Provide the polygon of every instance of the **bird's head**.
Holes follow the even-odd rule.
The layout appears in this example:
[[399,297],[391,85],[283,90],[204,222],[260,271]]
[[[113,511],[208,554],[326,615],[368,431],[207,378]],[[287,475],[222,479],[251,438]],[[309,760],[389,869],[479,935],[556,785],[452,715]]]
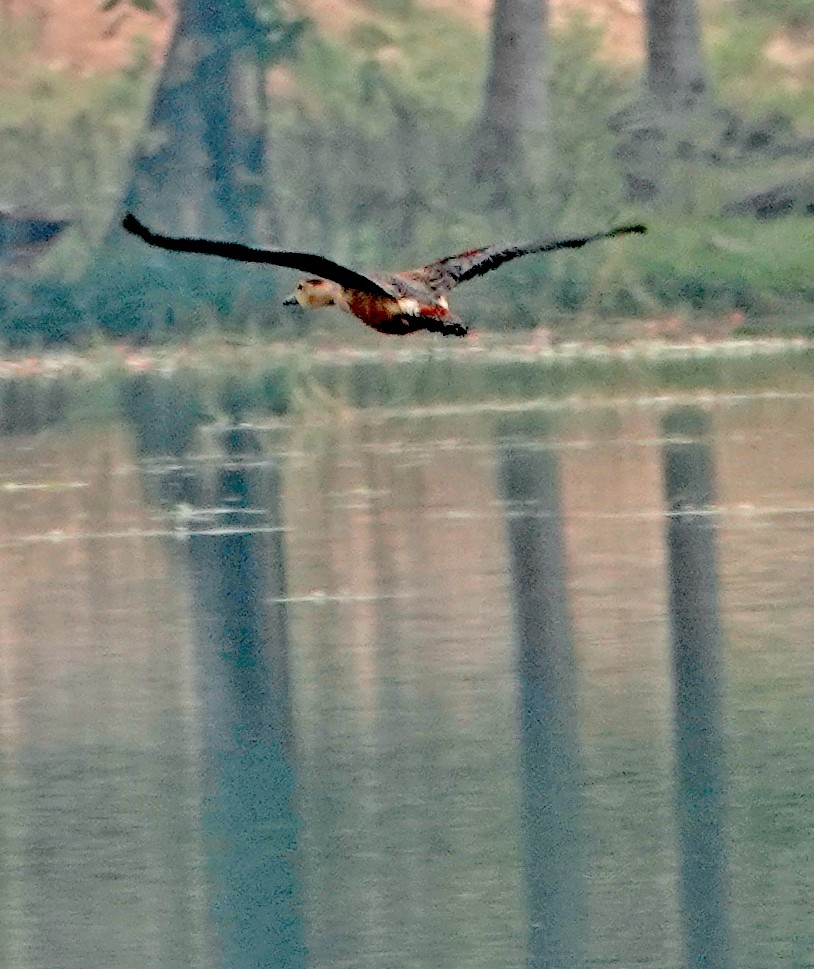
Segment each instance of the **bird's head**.
[[298,305],[308,308],[313,309],[342,304],[343,300],[341,287],[335,282],[319,278],[312,278],[299,281],[296,290],[283,300],[284,305]]

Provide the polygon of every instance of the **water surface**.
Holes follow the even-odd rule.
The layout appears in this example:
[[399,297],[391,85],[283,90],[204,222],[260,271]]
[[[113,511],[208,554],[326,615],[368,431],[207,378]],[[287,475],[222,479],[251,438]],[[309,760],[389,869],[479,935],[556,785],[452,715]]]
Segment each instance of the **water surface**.
[[[236,459],[211,425],[178,448],[136,432],[127,419],[4,436],[0,453],[0,634],[2,755],[0,964],[27,969],[83,969],[284,965],[324,967],[516,967],[526,962],[527,922],[516,675],[504,506],[499,494],[499,417],[484,413],[404,416],[349,411],[318,424],[273,425],[231,443],[244,456]],[[668,404],[650,401],[559,408],[546,434],[558,457],[568,597],[575,654],[587,963],[608,966],[678,967],[683,960],[675,809],[661,419]],[[812,720],[814,597],[814,400],[749,397],[706,401],[718,494],[717,543],[724,638],[728,877],[734,966],[814,966]],[[285,578],[275,565],[280,542],[285,552]]]

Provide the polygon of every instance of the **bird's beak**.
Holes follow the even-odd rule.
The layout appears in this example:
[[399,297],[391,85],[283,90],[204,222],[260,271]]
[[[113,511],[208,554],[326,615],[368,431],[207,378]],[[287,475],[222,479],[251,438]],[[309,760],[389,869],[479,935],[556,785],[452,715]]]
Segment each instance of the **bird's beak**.
[[290,306],[299,304],[297,299],[296,292],[295,292],[288,295],[283,301],[283,305]]

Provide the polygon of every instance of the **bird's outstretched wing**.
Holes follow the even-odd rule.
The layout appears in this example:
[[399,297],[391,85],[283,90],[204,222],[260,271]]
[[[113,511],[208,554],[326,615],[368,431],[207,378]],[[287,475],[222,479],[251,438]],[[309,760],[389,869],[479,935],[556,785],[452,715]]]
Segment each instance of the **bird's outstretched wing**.
[[254,248],[238,243],[202,239],[170,237],[153,232],[131,214],[127,214],[122,221],[123,228],[149,244],[166,250],[215,256],[238,261],[274,265],[294,269],[318,277],[334,281],[343,287],[373,294],[391,296],[395,295],[384,283],[316,254],[288,250],[283,248]]
[[495,245],[468,251],[443,258],[411,273],[423,277],[436,294],[447,292],[460,283],[493,270],[511,260],[528,254],[558,250],[580,248],[594,241],[629,234],[641,234],[647,231],[643,224],[618,227],[582,237],[562,239],[547,239],[534,242],[507,246]]

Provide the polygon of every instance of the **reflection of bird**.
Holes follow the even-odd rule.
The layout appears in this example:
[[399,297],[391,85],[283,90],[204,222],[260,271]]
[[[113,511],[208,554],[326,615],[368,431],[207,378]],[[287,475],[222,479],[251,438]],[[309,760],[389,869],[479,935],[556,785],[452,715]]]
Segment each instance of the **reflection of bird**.
[[63,230],[72,224],[74,220],[66,217],[60,218],[21,206],[0,207],[0,264],[29,266],[47,250],[56,240]]
[[258,249],[235,243],[163,236],[148,229],[129,213],[123,220],[123,227],[151,245],[174,251],[215,255],[234,260],[283,266],[312,274],[312,278],[303,279],[284,303],[311,308],[336,306],[356,316],[365,324],[382,333],[405,334],[422,330],[463,337],[468,331],[460,319],[449,310],[446,294],[460,283],[490,271],[508,261],[530,253],[581,247],[596,240],[647,231],[643,225],[624,226],[578,238],[541,241],[510,246],[491,246],[440,259],[417,269],[391,273],[362,274],[320,255],[277,248]]

